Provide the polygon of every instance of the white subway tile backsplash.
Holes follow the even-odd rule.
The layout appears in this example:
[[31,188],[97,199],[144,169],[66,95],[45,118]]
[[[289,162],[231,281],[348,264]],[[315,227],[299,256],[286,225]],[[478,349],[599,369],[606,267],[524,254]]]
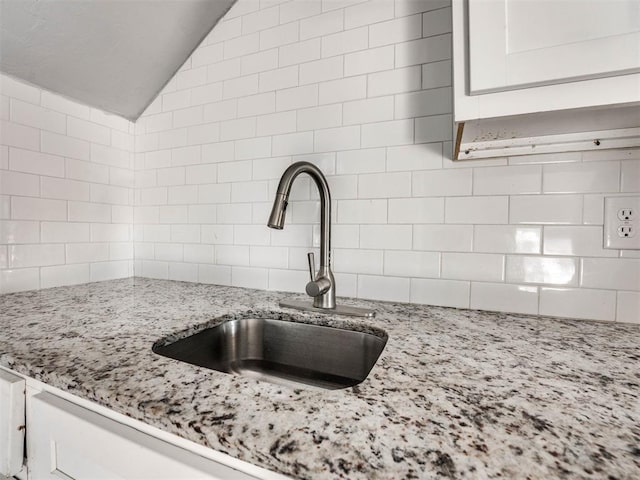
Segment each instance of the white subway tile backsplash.
[[409,196],[411,189],[411,174],[408,172],[399,172],[397,173],[379,173],[360,175],[358,181],[358,196],[361,198],[393,198]]
[[90,265],[85,263],[86,264],[76,264],[45,267],[41,268],[40,275],[40,288],[48,288],[66,285],[73,285],[88,282],[92,280],[90,277]]
[[263,51],[242,57],[241,62],[241,75],[247,75],[272,70],[278,67],[278,59],[279,57],[278,48]]
[[312,39],[282,46],[279,47],[279,67],[284,67],[314,60],[320,59],[320,39],[316,38],[317,39]]
[[452,71],[451,60],[444,60],[442,61],[434,62],[422,65],[422,89],[428,89],[449,86],[452,84]]
[[231,285],[239,287],[254,288],[266,290],[268,287],[268,280],[269,270],[265,268],[253,268],[233,266],[231,268]]
[[582,224],[583,197],[579,195],[519,195],[510,197],[509,212],[509,223],[516,224]]
[[[407,16],[391,20],[370,25],[369,30],[369,46],[370,48],[404,42],[422,37],[422,15],[418,14],[417,15]],[[450,20],[449,24],[444,26],[444,28],[450,28]]]
[[621,192],[640,192],[640,160],[630,160],[621,162]]
[[495,254],[463,253],[450,253],[446,252],[442,254],[442,266],[441,274],[442,278],[465,280],[472,280],[494,282],[504,281],[504,270],[505,260],[503,255]]
[[476,225],[474,228],[474,251],[478,252],[495,253],[539,254],[541,250],[542,236],[542,231],[541,227],[525,227],[506,225]]
[[361,3],[345,8],[345,28],[348,29],[368,25],[393,18],[394,14],[394,2],[387,0],[372,0],[372,1]]
[[10,195],[19,195],[37,197],[40,195],[40,176],[5,170],[0,170],[0,190],[3,194]]
[[586,193],[615,192],[619,191],[620,167],[619,162],[609,162],[570,163],[550,164],[543,165],[543,191],[546,193]]
[[411,286],[410,301],[424,304],[458,308],[469,308],[470,288],[470,282],[466,281],[462,281],[439,279],[433,279],[411,278]]
[[104,261],[109,260],[109,243],[71,243],[66,245],[66,263],[69,264],[84,263]]
[[300,247],[312,245],[312,234],[313,230],[311,225],[298,225],[288,224],[284,230],[276,230],[270,229],[269,231],[271,235],[271,245],[276,246]]
[[243,35],[266,29],[275,26],[279,24],[279,8],[277,6],[265,9],[264,9],[245,15],[241,17],[241,30]]
[[299,109],[307,107],[316,106],[318,103],[318,85],[309,85],[307,86],[296,87],[277,91],[276,96],[276,110],[279,111]]
[[321,47],[322,57],[329,57],[366,49],[368,45],[368,27],[363,27],[361,28],[353,29],[325,36],[321,40]]
[[310,38],[324,36],[333,33],[341,31],[344,25],[343,19],[344,15],[342,10],[335,10],[321,15],[313,16],[309,18],[302,19],[300,22],[300,39],[303,40]]
[[259,45],[260,37],[258,32],[255,33],[234,38],[224,41],[224,58],[225,60],[245,55],[259,51]]
[[[259,137],[294,132],[296,131],[296,126],[297,118],[296,111],[285,111],[268,115],[264,115],[257,117],[257,134]],[[268,152],[264,155],[266,158],[270,153],[270,147]]]
[[335,103],[364,98],[367,96],[367,80],[366,75],[358,76],[325,82],[320,84],[319,93],[319,105]]
[[389,199],[388,204],[388,223],[393,224],[399,223],[402,224],[440,224],[444,222],[444,198],[409,198]]
[[421,86],[421,70],[419,66],[400,68],[374,73],[368,75],[368,95],[369,97],[407,92],[420,90]]
[[54,265],[60,265],[65,263],[65,249],[64,245],[52,244],[27,244],[23,245],[10,245],[8,248],[8,268],[19,268],[43,266]]
[[299,83],[302,85],[340,78],[342,78],[344,74],[344,62],[342,57],[330,57],[301,64],[299,67]]
[[540,295],[540,299],[539,314],[544,315],[614,321],[616,313],[616,292],[611,290],[600,290],[569,288],[541,288]]
[[640,259],[624,258],[615,259],[611,258],[582,258],[580,286],[587,288],[593,288],[640,291]]
[[544,229],[544,241],[543,254],[548,255],[588,256],[599,257],[613,257],[617,256],[617,251],[604,249],[602,244],[603,242],[603,231],[602,226],[546,226]]
[[286,67],[263,72],[259,74],[259,91],[262,92],[286,89],[286,88],[298,86],[298,68],[297,64],[292,66]]
[[440,253],[434,252],[404,251],[394,250],[389,250],[384,252],[384,275],[403,277],[436,278],[440,277]]
[[349,126],[347,127],[342,127],[317,130],[314,135],[314,152],[324,152],[355,149],[359,148],[360,144],[360,126]]
[[385,301],[408,302],[410,299],[410,279],[406,278],[385,276],[358,275],[358,283],[357,287],[358,297]]
[[413,250],[420,250],[448,252],[472,252],[473,226],[469,225],[419,225],[417,224],[413,226]]
[[394,101],[392,96],[388,96],[369,99],[359,100],[345,103],[343,107],[344,125],[357,124],[361,124],[388,120],[392,120],[394,116]]
[[345,76],[351,76],[380,71],[393,69],[394,65],[394,49],[392,45],[382,47],[373,49],[369,49],[348,54],[344,56],[345,72]]
[[[136,124],[1,76],[0,94],[2,194],[0,198],[0,264],[1,292],[126,276],[137,275],[301,292],[307,277],[306,252],[319,247],[319,201],[316,187],[305,174],[295,181],[285,230],[273,231],[265,226],[280,175],[294,161],[311,161],[326,174],[333,198],[333,251],[339,295],[531,313],[540,313],[624,321],[638,317],[638,260],[630,251],[602,250],[603,197],[638,190],[639,155],[632,150],[520,157],[452,163],[450,4],[445,0],[309,0],[293,2],[240,0],[207,37]],[[53,248],[57,264],[43,265],[36,254],[31,267],[12,268],[23,257],[10,257],[16,247]]]
[[275,92],[269,92],[240,98],[238,101],[238,117],[261,115],[275,112]]
[[10,118],[12,122],[64,135],[66,132],[66,116],[60,113],[29,103],[14,99],[10,100]]
[[287,268],[288,264],[288,255],[289,253],[288,248],[284,247],[262,246],[251,246],[249,251],[250,265],[254,267],[274,268],[283,269]]
[[450,197],[445,200],[445,223],[480,224],[508,224],[509,198],[505,196],[490,196],[482,197],[477,196],[473,197]]
[[349,273],[383,275],[383,252],[379,250],[351,249],[342,249],[336,248],[333,253],[333,257],[334,271],[342,273]]
[[219,245],[226,244],[233,244],[233,225],[202,225],[201,230],[201,242],[204,243]]
[[368,249],[408,250],[412,249],[412,235],[413,227],[410,225],[360,225],[360,247]]
[[90,225],[86,223],[58,222],[41,222],[41,234],[40,238],[43,243],[66,243],[89,242],[90,238]]
[[640,292],[629,292],[619,291],[617,297],[616,321],[620,322],[635,323],[640,323]]
[[131,241],[131,226],[127,224],[117,224],[93,223],[91,226],[91,241],[100,242],[108,241],[109,242],[124,242]]
[[449,170],[436,170],[414,171],[412,174],[412,190],[413,196],[444,196],[471,195],[472,187],[472,169],[451,169]]
[[369,173],[382,172],[385,170],[386,154],[385,148],[372,148],[368,149],[362,149],[340,152],[337,153],[336,164],[336,174],[342,174]]
[[337,208],[337,222],[345,224],[384,224],[387,220],[387,200],[375,200],[339,200]]
[[249,118],[245,118],[221,122],[220,136],[223,141],[242,139],[255,137],[256,131],[256,120],[254,116]]
[[475,195],[518,194],[537,193],[541,193],[542,175],[542,167],[538,165],[525,165],[521,166],[489,167],[474,169],[473,177],[474,191]]
[[421,116],[444,114],[451,113],[452,109],[451,94],[451,89],[448,87],[444,88],[439,88],[397,95],[395,97],[395,118],[411,118]]
[[316,15],[321,12],[321,6],[320,2],[309,0],[300,0],[293,2],[289,2],[283,3],[280,7],[280,23],[286,23],[297,20]]
[[2,220],[0,223],[0,244],[15,244],[40,243],[40,223],[33,221],[7,220]]
[[452,19],[451,14],[451,8],[443,8],[424,13],[422,16],[423,23],[422,28],[422,37],[428,37],[444,34],[450,32]]
[[380,122],[368,124],[362,126],[362,147],[376,147],[387,146],[404,145],[413,143],[413,119],[397,120],[384,122]]
[[16,269],[4,269],[0,271],[0,292],[4,294],[5,293],[36,289],[40,286],[40,268],[18,268]]
[[[37,129],[2,120],[0,122],[0,144],[37,151],[41,148],[40,135],[40,131]],[[45,151],[43,146],[42,150]]]
[[272,155],[277,156],[282,156],[309,153],[313,151],[313,132],[305,132],[301,133],[297,133],[278,135],[272,137]]
[[549,257],[507,256],[506,279],[507,283],[522,284],[526,284],[530,283],[552,285],[565,285],[570,286],[577,285],[578,279],[578,259],[558,257]]
[[204,265],[200,264],[198,271],[198,281],[203,283],[225,285],[231,285],[231,267],[227,266],[211,265]]
[[398,44],[395,47],[395,64],[396,68],[405,67],[413,65],[427,64],[451,59],[451,34],[444,34]]
[[16,196],[11,198],[11,218],[18,220],[40,220],[63,221],[67,220],[67,202],[62,200],[55,200],[26,197],[20,197]]
[[470,301],[470,308],[475,309],[512,312],[516,313],[533,314],[538,313],[538,300],[539,296],[537,287],[495,283],[472,282],[471,286]]
[[290,23],[261,31],[259,35],[259,42],[260,50],[268,49],[297,42],[299,38],[299,27],[298,23]]
[[415,119],[415,143],[425,143],[441,141],[450,141],[452,136],[452,131],[451,127],[452,121],[452,116],[448,114],[443,115],[436,115],[418,118]]

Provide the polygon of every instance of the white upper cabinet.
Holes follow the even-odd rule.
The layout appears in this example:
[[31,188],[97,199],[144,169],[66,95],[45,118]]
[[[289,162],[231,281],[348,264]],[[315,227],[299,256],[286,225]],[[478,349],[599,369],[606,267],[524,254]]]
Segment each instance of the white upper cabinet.
[[640,97],[640,0],[453,0],[454,64],[456,95],[455,121],[538,112],[638,102]]
[[469,4],[469,56],[470,90],[471,94],[527,87],[535,85],[547,85],[587,79],[623,75],[636,72],[640,69],[640,2],[620,0],[587,0],[581,1],[559,0],[551,1],[529,0],[471,0]]

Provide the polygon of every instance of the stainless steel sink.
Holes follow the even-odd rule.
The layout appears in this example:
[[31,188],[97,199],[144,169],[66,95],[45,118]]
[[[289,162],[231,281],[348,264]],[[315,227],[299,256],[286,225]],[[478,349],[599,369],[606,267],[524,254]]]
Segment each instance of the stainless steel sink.
[[283,383],[296,386],[305,385],[329,389],[345,388],[359,384],[366,378],[386,345],[388,337],[344,329],[272,319],[249,318],[228,321],[166,345],[157,344],[152,347],[154,352],[177,360],[223,372],[249,376],[274,383]]

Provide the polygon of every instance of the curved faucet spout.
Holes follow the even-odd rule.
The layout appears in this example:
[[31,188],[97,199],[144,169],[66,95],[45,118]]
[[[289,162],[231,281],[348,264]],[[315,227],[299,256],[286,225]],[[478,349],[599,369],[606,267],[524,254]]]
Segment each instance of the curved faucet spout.
[[330,267],[331,225],[331,198],[328,184],[324,175],[318,167],[308,162],[297,162],[288,167],[283,174],[280,180],[271,213],[267,224],[270,228],[281,229],[284,227],[285,213],[292,185],[297,176],[302,173],[306,173],[314,180],[319,192],[321,208],[321,214],[320,223],[321,233],[320,266]]
[[320,254],[320,268],[317,275],[315,275],[315,265],[311,264],[313,256],[310,257],[311,282],[307,286],[307,292],[314,297],[314,306],[320,308],[335,308],[335,281],[331,269],[330,249],[331,245],[331,198],[328,184],[325,177],[318,167],[308,162],[297,162],[288,167],[283,174],[280,180],[271,213],[267,224],[269,228],[284,229],[285,215],[292,184],[299,174],[306,173],[314,180],[319,192],[321,207],[320,227],[321,231]]

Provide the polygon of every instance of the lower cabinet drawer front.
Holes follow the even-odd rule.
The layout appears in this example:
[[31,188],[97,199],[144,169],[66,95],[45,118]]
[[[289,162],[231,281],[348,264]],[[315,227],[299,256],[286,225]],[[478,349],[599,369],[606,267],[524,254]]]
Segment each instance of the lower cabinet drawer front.
[[117,479],[192,480],[198,479],[245,480],[256,478],[171,444],[67,401],[47,392],[32,396],[28,435],[30,439],[28,457],[31,479],[113,480]]

